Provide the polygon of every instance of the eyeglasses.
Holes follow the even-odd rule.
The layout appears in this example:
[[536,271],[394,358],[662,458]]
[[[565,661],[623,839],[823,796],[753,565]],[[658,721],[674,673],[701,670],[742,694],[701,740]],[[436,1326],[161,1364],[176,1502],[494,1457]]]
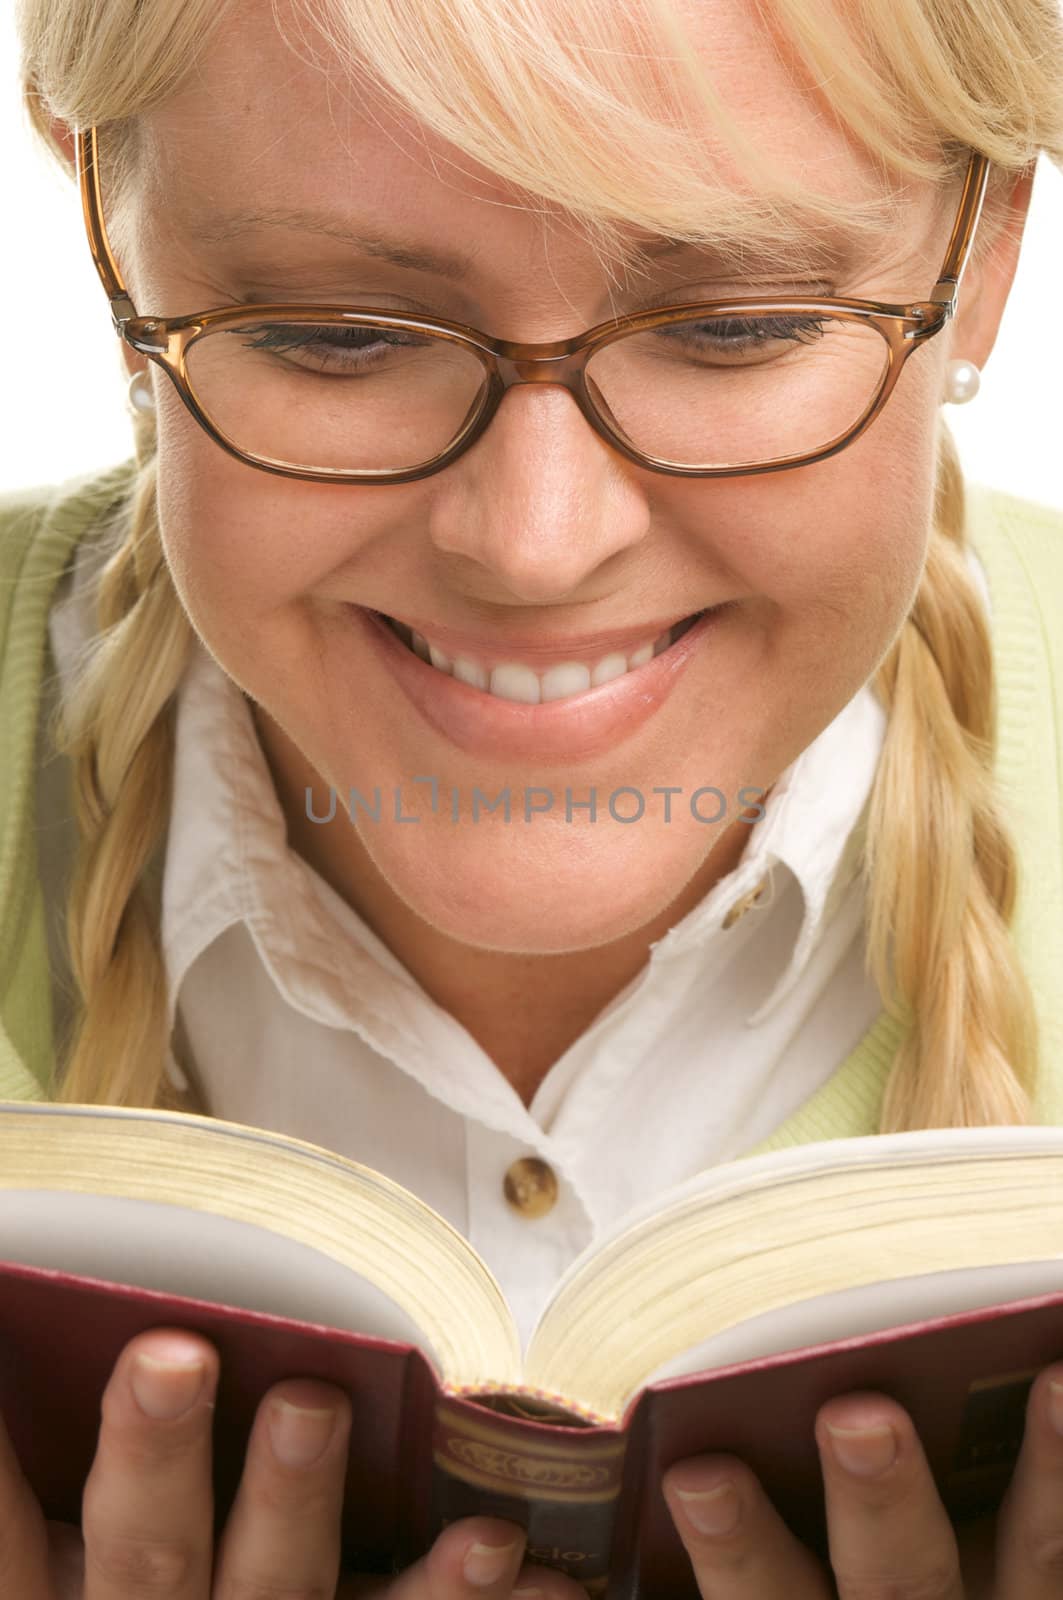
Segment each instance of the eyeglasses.
[[827,458],[857,439],[884,407],[911,352],[941,331],[956,310],[959,286],[982,208],[990,162],[972,149],[958,211],[939,276],[927,300],[900,305],[850,298],[771,298],[698,301],[613,319],[568,340],[532,344],[498,340],[462,323],[360,307],[272,303],[226,306],[178,317],[141,316],[132,304],[105,234],[99,177],[97,128],[77,129],[78,178],[90,248],[121,339],[165,370],[195,421],[230,455],[264,471],[320,482],[401,483],[428,477],[452,463],[484,434],[509,387],[546,383],[566,387],[593,430],[629,460],[656,472],[689,477],[731,476],[782,470]]

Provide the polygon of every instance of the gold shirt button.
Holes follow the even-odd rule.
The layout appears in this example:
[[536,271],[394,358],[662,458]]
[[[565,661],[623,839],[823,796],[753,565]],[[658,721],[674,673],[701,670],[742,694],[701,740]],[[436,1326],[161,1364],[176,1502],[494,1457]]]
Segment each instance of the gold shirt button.
[[728,929],[734,925],[741,916],[765,895],[770,885],[770,877],[766,875],[754,889],[734,903],[724,918],[722,925],[723,929]]
[[521,1158],[514,1162],[506,1171],[503,1188],[506,1200],[512,1208],[527,1218],[536,1218],[549,1212],[556,1202],[558,1194],[558,1183],[552,1168],[539,1158]]

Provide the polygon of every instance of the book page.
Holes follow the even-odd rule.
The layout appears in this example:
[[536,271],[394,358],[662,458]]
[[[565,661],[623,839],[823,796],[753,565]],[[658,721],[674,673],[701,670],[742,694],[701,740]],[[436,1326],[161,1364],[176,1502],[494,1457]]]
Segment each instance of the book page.
[[[0,1102],[4,1158],[0,1165],[0,1191],[72,1196],[70,1216],[89,1198],[118,1203],[107,1215],[109,1232],[121,1234],[130,1200],[186,1212],[197,1241],[208,1217],[216,1239],[236,1239],[220,1223],[242,1224],[250,1229],[242,1245],[225,1249],[220,1298],[227,1298],[232,1267],[246,1251],[261,1258],[247,1269],[267,1296],[282,1239],[295,1259],[314,1263],[312,1281],[330,1283],[322,1302],[331,1325],[363,1331],[364,1304],[376,1305],[376,1327],[389,1301],[384,1328],[399,1328],[398,1338],[422,1347],[441,1377],[457,1386],[521,1381],[521,1352],[517,1329],[501,1288],[468,1240],[433,1208],[383,1174],[321,1146],[275,1131],[177,1111],[39,1102]],[[356,1311],[347,1310],[354,1284],[374,1285],[380,1296],[356,1294]],[[11,1211],[8,1236],[15,1235],[18,1214]],[[91,1236],[81,1227],[76,1236],[84,1242]]]
[[[953,1269],[974,1271],[1049,1261],[1063,1236],[1063,1127],[997,1126],[987,1128],[928,1130],[814,1143],[710,1168],[620,1220],[567,1268],[534,1330],[526,1360],[526,1383],[569,1394],[602,1415],[617,1415],[645,1382],[702,1344],[765,1315],[797,1315],[796,1307],[852,1289],[924,1277],[928,1291]],[[784,1341],[817,1342],[819,1333],[801,1333],[799,1322]],[[720,1348],[747,1350],[744,1343],[715,1346],[717,1363],[728,1364]],[[917,1315],[903,1306],[891,1325],[900,1325]]]
[[418,1346],[441,1373],[439,1359],[425,1335],[399,1305],[371,1282],[307,1245],[246,1222],[167,1203],[61,1191],[0,1189],[0,1259],[55,1269],[289,1317]]
[[701,1342],[658,1368],[646,1381],[650,1384],[760,1358],[890,1329],[963,1311],[993,1306],[1063,1290],[1063,1258],[988,1267],[959,1269],[854,1287],[815,1297],[751,1318]]
[[979,1156],[1024,1155],[1063,1155],[1063,1127],[1036,1125],[995,1125],[975,1128],[922,1129],[884,1135],[868,1135],[803,1144],[711,1166],[631,1208],[598,1235],[565,1270],[539,1320],[539,1326],[546,1322],[554,1302],[560,1299],[574,1281],[596,1274],[611,1246],[646,1227],[655,1228],[662,1218],[696,1200],[708,1206],[746,1191],[759,1191],[800,1181],[804,1176],[856,1166],[870,1170],[911,1165],[943,1166],[952,1161],[967,1162]]

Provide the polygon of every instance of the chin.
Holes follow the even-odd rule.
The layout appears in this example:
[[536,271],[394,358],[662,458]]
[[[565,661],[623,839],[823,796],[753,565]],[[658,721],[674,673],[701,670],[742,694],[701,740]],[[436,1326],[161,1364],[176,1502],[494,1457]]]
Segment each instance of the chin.
[[480,950],[543,956],[597,948],[624,938],[656,919],[680,890],[690,873],[678,870],[673,888],[662,891],[663,878],[659,861],[650,850],[645,871],[638,882],[632,868],[616,858],[587,860],[582,868],[559,867],[552,853],[522,855],[524,865],[492,863],[488,851],[479,851],[479,869],[447,863],[434,853],[433,862],[439,873],[428,880],[425,871],[410,861],[403,866],[377,861],[395,891],[418,916],[445,937]]

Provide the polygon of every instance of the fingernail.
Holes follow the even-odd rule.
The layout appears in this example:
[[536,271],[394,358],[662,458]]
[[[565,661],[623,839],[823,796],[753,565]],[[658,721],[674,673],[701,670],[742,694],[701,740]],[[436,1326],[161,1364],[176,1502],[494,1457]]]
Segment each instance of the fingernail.
[[1057,1432],[1063,1435],[1063,1384],[1052,1381],[1049,1388],[1049,1416],[1052,1425]]
[[475,1587],[486,1587],[498,1581],[503,1575],[522,1541],[514,1540],[502,1546],[493,1546],[481,1543],[473,1543],[465,1557],[463,1567],[465,1579]]
[[338,1412],[333,1408],[321,1409],[301,1408],[279,1398],[271,1403],[269,1414],[269,1428],[271,1445],[278,1460],[285,1466],[305,1467],[313,1464],[321,1457],[330,1441]]
[[740,1510],[740,1500],[732,1484],[727,1482],[707,1491],[693,1491],[675,1488],[685,1513],[695,1528],[701,1533],[711,1535],[721,1535],[731,1532],[737,1526]]
[[[162,1360],[138,1351],[131,1370],[130,1381],[136,1401],[144,1413],[155,1420],[172,1420],[187,1412],[202,1393],[207,1366],[196,1347],[174,1341],[171,1350],[172,1360]],[[187,1352],[185,1359],[181,1359],[182,1350]]]
[[883,1473],[896,1457],[896,1440],[892,1427],[885,1425],[868,1429],[851,1430],[834,1427],[828,1423],[827,1430],[831,1437],[832,1449],[842,1467],[855,1475],[868,1477]]

